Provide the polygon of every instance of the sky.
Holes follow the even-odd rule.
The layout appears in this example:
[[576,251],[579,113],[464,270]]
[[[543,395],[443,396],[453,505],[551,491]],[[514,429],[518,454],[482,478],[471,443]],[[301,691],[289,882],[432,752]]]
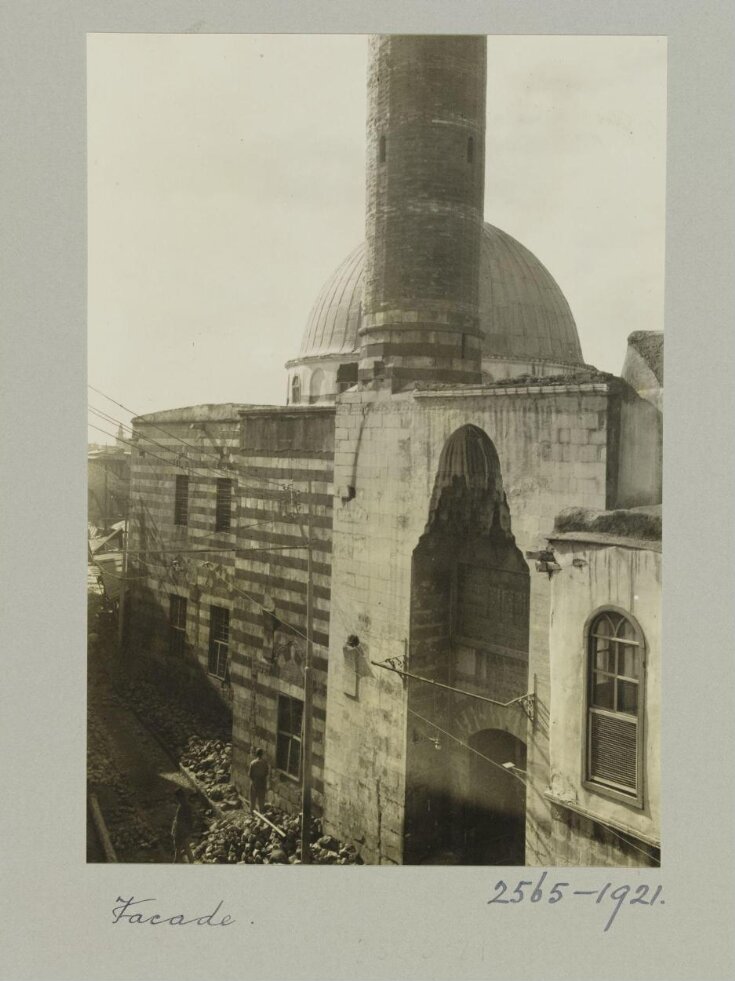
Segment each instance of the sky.
[[[360,35],[153,35],[97,34],[88,36],[88,383],[127,407],[127,411],[90,392],[90,403],[127,424],[131,415],[204,402],[285,403],[287,360],[297,354],[309,312],[323,282],[364,236],[364,165],[367,41]],[[652,37],[488,37],[488,71],[485,218],[525,244],[552,273],[571,305],[586,362],[619,374],[632,330],[663,330],[664,281],[666,93],[666,40]],[[89,441],[110,442],[110,437],[90,428]],[[94,424],[111,432],[117,427],[94,417]]]

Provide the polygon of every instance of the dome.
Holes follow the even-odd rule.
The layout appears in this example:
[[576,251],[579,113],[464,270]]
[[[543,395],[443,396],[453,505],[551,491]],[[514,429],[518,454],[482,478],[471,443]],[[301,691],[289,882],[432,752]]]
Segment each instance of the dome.
[[322,288],[312,308],[302,341],[299,359],[308,357],[350,354],[359,349],[358,333],[365,264],[366,243],[362,243],[341,263]]
[[[569,305],[551,274],[531,252],[504,231],[484,223],[481,245],[480,302],[480,324],[484,337],[482,358],[509,361],[546,361],[565,364],[584,364],[576,327]],[[296,362],[313,358],[344,358],[359,351],[358,333],[365,261],[365,244],[362,243],[342,262],[322,288],[311,311]]]

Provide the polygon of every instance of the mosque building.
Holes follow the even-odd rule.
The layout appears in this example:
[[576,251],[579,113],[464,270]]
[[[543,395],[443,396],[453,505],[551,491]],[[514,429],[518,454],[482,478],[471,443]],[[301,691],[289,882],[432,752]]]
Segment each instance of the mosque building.
[[328,832],[357,846],[365,862],[386,864],[651,865],[660,861],[660,783],[662,334],[632,333],[620,378],[586,365],[569,303],[545,266],[509,234],[484,221],[486,42],[482,36],[376,36],[369,41],[365,241],[347,256],[317,295],[297,356],[287,363],[287,405],[207,404],[155,413],[134,419],[127,626],[129,646],[163,671],[214,687],[232,707],[234,782],[244,790],[251,751],[261,745],[272,765],[274,799],[286,809],[299,809],[308,637],[311,641],[311,773],[315,808]]

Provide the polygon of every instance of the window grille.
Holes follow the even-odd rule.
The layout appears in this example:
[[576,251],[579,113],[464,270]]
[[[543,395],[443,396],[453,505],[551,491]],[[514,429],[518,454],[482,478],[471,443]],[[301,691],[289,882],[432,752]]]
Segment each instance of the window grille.
[[169,612],[169,652],[175,656],[181,656],[185,653],[186,637],[187,599],[178,595],[171,593]]
[[174,518],[174,525],[185,526],[188,524],[189,494],[189,479],[188,475],[176,475]]
[[276,764],[277,768],[288,775],[298,779],[301,772],[301,742],[303,711],[303,701],[285,696],[278,696],[278,721],[276,755]]
[[588,782],[615,795],[633,798],[642,806],[642,719],[644,676],[644,641],[639,629],[623,614],[613,610],[604,610],[593,619],[588,632],[588,702],[586,778]]
[[229,646],[229,610],[221,607],[210,606],[210,615],[209,648],[208,673],[222,680],[226,678]]
[[231,528],[232,508],[232,480],[228,478],[217,478],[216,499],[215,532],[227,531]]

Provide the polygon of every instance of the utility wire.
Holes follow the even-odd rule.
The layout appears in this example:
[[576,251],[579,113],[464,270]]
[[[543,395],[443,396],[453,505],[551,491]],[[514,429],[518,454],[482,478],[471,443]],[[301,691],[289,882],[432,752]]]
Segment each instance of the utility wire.
[[[229,589],[243,596],[259,608],[262,612],[266,612],[272,615],[282,624],[295,634],[308,641],[309,639],[306,634],[289,621],[285,620],[282,616],[266,606],[249,593],[233,585],[229,585]],[[150,559],[146,562],[157,566],[170,572],[171,568],[170,564],[154,559]],[[328,650],[325,646],[314,641],[312,636],[311,640],[312,646],[317,647],[323,650]],[[304,548],[309,546],[286,546],[286,548]],[[166,551],[154,548],[150,550],[154,553]],[[264,548],[263,551],[270,551],[270,548]],[[252,551],[260,551],[256,549]]]
[[[172,548],[152,546],[133,550],[128,550],[128,554],[143,554],[149,552],[160,553],[211,552],[266,552],[296,550],[301,550],[308,547],[308,543],[290,545],[246,546],[218,546],[202,548]],[[144,507],[152,527],[151,535],[156,537],[163,547],[174,544],[171,540],[167,541],[161,539],[157,524],[144,498],[138,496],[135,500]],[[280,516],[265,518],[239,530],[243,531],[279,520]],[[315,538],[312,544],[318,548],[323,541]],[[140,520],[133,516],[132,521]],[[203,539],[195,539],[196,542]]]
[[306,546],[301,545],[279,546],[248,547],[198,548],[162,548],[154,545],[144,548],[127,550],[128,555],[137,555],[150,553],[157,554],[170,554],[174,555],[198,553],[207,554],[213,554],[225,552],[234,553],[266,552],[304,549]]
[[[541,794],[532,784],[511,769],[505,767],[481,753],[468,743],[408,707],[408,712],[422,722],[448,737],[480,758],[506,773],[509,773],[523,784],[527,788],[531,788],[540,796]],[[638,847],[621,835],[605,821],[592,816],[590,819],[606,828],[612,834],[621,841],[641,854],[651,861],[655,861],[651,854]],[[657,862],[657,866],[661,864]]]
[[[141,449],[138,441],[144,441],[156,447],[166,453],[171,453],[180,458],[181,454],[174,449],[140,433],[136,435],[135,430],[118,419],[89,404],[88,407],[89,411],[106,422],[114,425],[118,425],[124,430],[129,431],[132,440],[139,449]],[[211,472],[217,474],[229,474],[234,472],[225,469],[203,466],[198,466],[194,462],[193,467],[206,473]],[[149,452],[147,448],[143,448],[146,453]],[[171,465],[177,465],[174,460]]]
[[[167,466],[175,466],[194,476],[201,476],[201,474],[186,466],[164,459],[146,448],[143,451],[146,455],[155,459]],[[90,422],[89,427],[98,431],[103,434],[118,440],[134,448],[140,450],[139,446],[129,440],[123,438],[104,430]]]
[[[278,482],[261,476],[239,472],[224,468],[216,468],[189,462],[187,457],[182,458],[188,462],[180,462],[183,455],[171,447],[160,443],[142,434],[138,434],[115,417],[107,415],[89,404],[89,410],[104,421],[112,424],[121,426],[124,430],[129,430],[136,439],[127,439],[101,429],[90,422],[89,426],[136,449],[144,455],[160,461],[167,466],[173,466],[186,471],[190,474],[197,477],[206,476],[213,473],[217,475],[233,476],[240,481],[256,482],[264,482],[277,485],[282,492],[286,492],[293,481]],[[146,446],[139,445],[141,440],[148,442],[165,452],[174,455],[175,459],[167,460],[155,453]]]
[[[145,422],[144,425],[148,425],[187,447],[203,454],[207,453],[204,449],[188,442],[181,437],[179,437],[158,425],[150,422]],[[133,418],[138,418],[141,414],[136,413],[131,409],[93,386],[88,384],[89,389],[100,395],[130,414]],[[281,486],[280,482],[272,478],[258,477],[263,481]],[[226,472],[241,476],[234,471],[227,470]],[[210,450],[209,456],[213,456]]]
[[511,769],[505,767],[493,760],[489,758],[461,739],[408,707],[408,712],[422,722],[437,730],[445,736],[453,740],[479,757],[504,773],[509,774],[521,783],[526,789],[527,785],[525,780],[517,774]]

